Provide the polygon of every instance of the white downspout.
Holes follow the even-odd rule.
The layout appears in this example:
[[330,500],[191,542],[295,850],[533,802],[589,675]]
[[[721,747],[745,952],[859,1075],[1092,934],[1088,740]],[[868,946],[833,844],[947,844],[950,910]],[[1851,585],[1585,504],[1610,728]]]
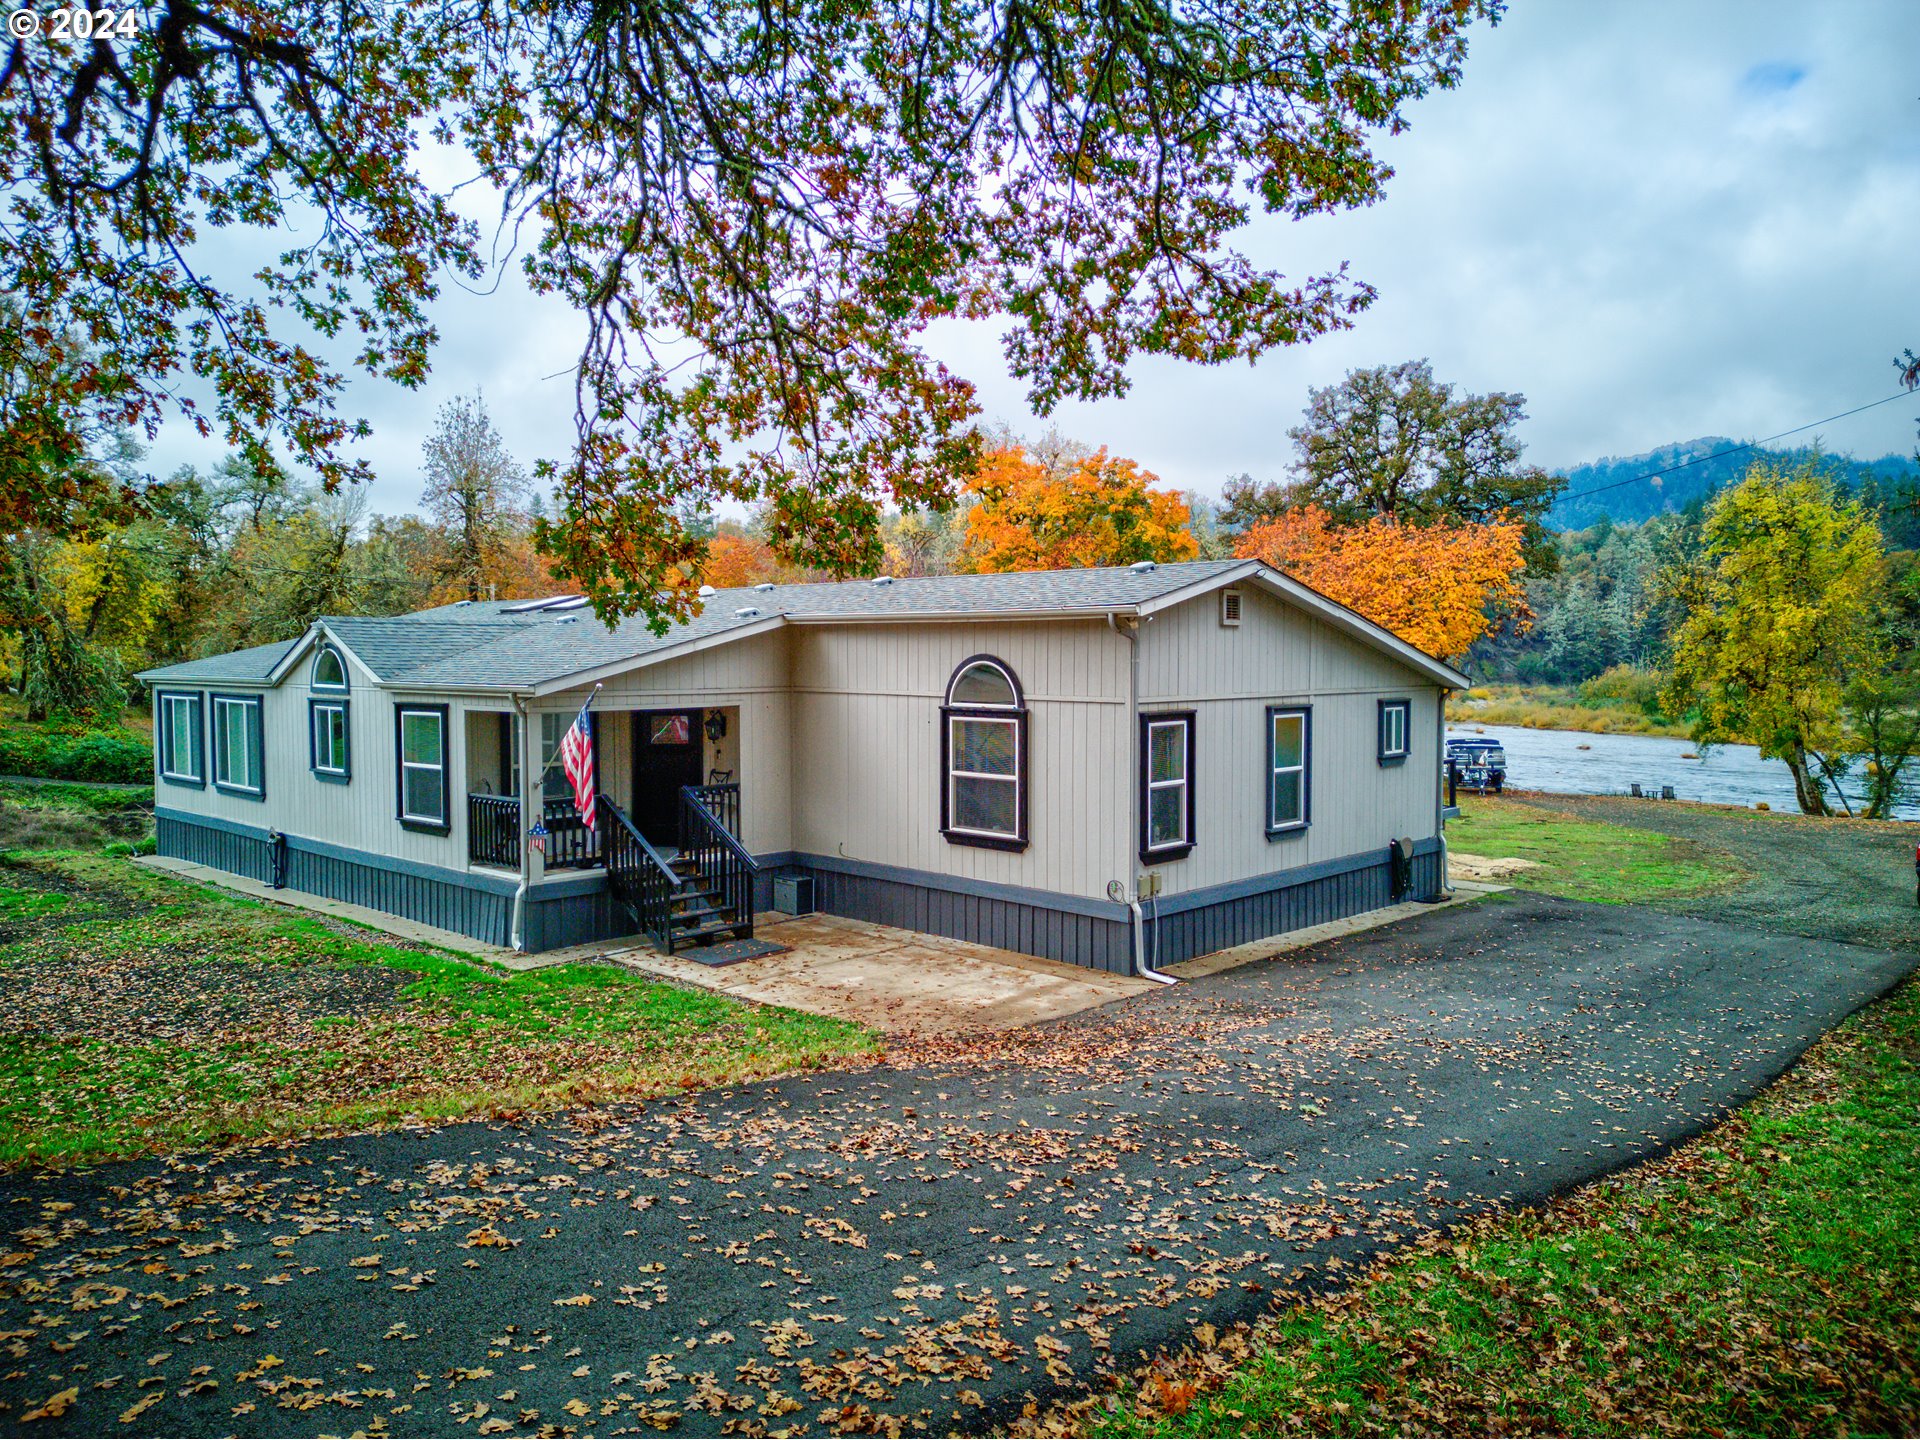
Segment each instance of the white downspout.
[[526,825],[530,768],[527,743],[530,732],[529,716],[524,697],[518,693],[511,695],[519,728],[518,742],[521,777],[520,793],[517,798],[519,814],[517,825],[520,874],[513,900],[510,927],[510,946],[516,953],[525,953],[524,932],[524,904],[530,885],[531,859]]
[[[1107,617],[1111,629],[1128,640],[1130,648],[1129,667],[1129,698],[1125,753],[1132,755],[1134,736],[1138,733],[1139,655],[1137,628],[1120,626],[1117,612],[1109,611]],[[1147,965],[1145,952],[1144,919],[1135,886],[1127,885],[1127,902],[1131,915],[1131,931],[1135,975],[1166,985],[1178,983],[1177,978],[1157,971]],[[1124,847],[1129,874],[1136,873],[1132,860],[1132,846],[1140,828],[1138,776],[1132,775],[1129,763],[1127,785],[1129,799],[1130,821]]]

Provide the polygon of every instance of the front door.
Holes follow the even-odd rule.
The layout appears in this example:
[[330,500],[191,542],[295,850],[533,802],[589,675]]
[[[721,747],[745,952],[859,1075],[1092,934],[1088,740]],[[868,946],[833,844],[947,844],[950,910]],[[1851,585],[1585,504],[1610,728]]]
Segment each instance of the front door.
[[636,712],[633,725],[634,741],[633,787],[631,817],[636,828],[656,847],[677,847],[679,840],[679,795],[681,787],[700,784],[702,755],[701,711]]

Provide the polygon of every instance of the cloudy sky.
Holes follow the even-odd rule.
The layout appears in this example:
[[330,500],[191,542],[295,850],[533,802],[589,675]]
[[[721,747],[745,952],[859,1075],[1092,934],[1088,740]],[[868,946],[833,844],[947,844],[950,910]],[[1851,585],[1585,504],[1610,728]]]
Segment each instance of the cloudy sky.
[[[1894,354],[1920,343],[1920,67],[1920,5],[1908,0],[1834,0],[1824,4],[1622,0],[1602,5],[1519,0],[1506,21],[1475,36],[1461,87],[1413,106],[1411,132],[1382,146],[1398,173],[1378,206],[1305,223],[1259,222],[1244,242],[1255,257],[1300,277],[1346,259],[1381,295],[1351,332],[1225,370],[1140,361],[1125,399],[1063,408],[1053,419],[1062,432],[1136,458],[1173,485],[1215,495],[1228,474],[1282,475],[1308,387],[1334,382],[1350,368],[1429,356],[1439,376],[1474,390],[1515,389],[1528,396],[1528,458],[1554,468],[1703,435],[1757,438],[1895,393]],[[519,457],[563,456],[570,441],[577,324],[566,308],[528,296],[512,273],[488,296],[450,289],[436,313],[444,337],[429,387],[413,394],[363,378],[351,385],[346,408],[373,421],[374,509],[414,507],[420,444],[442,399],[479,387]],[[955,325],[934,334],[934,352],[980,387],[988,419],[1039,432],[987,329]],[[1869,456],[1913,450],[1918,398],[1835,423],[1819,433],[1829,449]],[[174,427],[154,447],[152,470],[217,458]]]

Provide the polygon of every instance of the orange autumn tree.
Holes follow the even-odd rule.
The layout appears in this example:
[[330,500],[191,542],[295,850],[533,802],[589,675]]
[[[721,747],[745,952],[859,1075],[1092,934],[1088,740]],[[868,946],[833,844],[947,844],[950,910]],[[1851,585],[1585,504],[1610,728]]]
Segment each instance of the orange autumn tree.
[[708,543],[706,561],[701,570],[701,580],[718,588],[739,588],[779,580],[782,568],[769,543],[753,537],[722,532],[714,535]]
[[1246,529],[1235,542],[1236,555],[1263,560],[1325,596],[1351,608],[1429,654],[1456,660],[1477,640],[1502,623],[1525,629],[1532,619],[1519,578],[1523,565],[1524,523],[1513,522],[1407,525],[1385,515],[1348,527],[1335,526],[1322,508],[1310,504]]
[[1013,445],[988,452],[966,489],[976,502],[968,513],[957,567],[967,573],[1121,565],[1145,560],[1174,561],[1196,558],[1200,548],[1190,529],[1191,512],[1179,495],[1151,488],[1158,478],[1129,459],[1108,456],[1104,448],[1050,471],[1021,448]]

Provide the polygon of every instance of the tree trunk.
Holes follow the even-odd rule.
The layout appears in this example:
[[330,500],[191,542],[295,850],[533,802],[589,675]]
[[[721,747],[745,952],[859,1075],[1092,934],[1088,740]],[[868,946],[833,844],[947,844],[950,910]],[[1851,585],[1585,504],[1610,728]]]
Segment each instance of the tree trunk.
[[1783,758],[1793,777],[1797,802],[1803,814],[1811,816],[1826,816],[1832,814],[1825,798],[1823,784],[1813,773],[1804,749],[1795,744]]

